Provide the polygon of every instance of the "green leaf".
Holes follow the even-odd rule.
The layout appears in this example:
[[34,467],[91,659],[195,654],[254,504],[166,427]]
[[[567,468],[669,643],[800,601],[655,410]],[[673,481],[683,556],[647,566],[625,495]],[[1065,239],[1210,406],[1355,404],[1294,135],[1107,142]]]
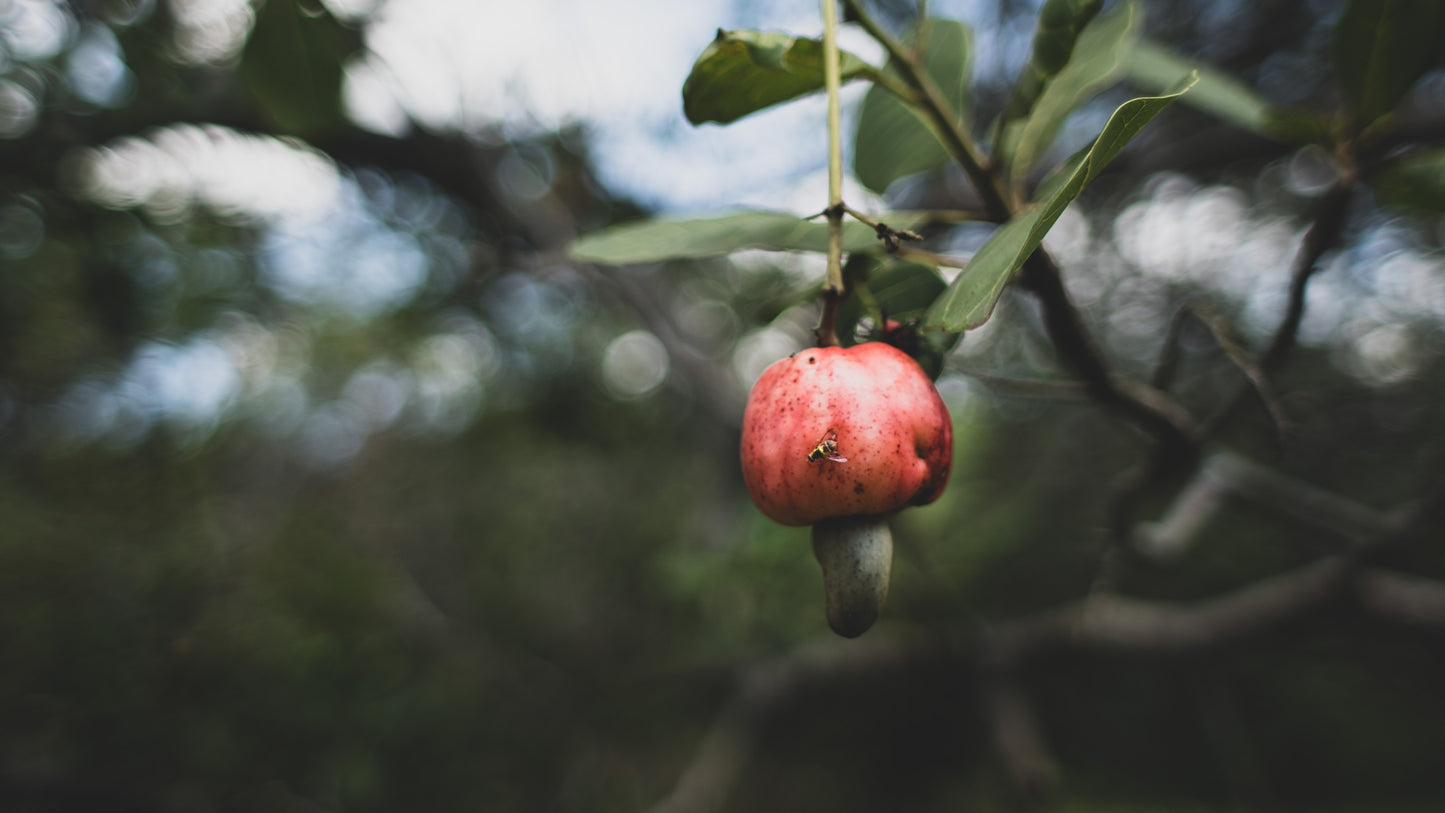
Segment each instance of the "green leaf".
[[999,136],[998,155],[1009,168],[1012,181],[1017,185],[1052,144],[1064,122],[1075,109],[1115,81],[1122,73],[1138,29],[1141,16],[1134,3],[1124,3],[1109,13],[1096,18],[1081,32],[1074,49],[1075,56],[1046,85],[1026,118],[1004,123]]
[[1329,122],[1324,115],[1313,110],[1275,107],[1245,84],[1223,72],[1192,60],[1156,42],[1139,39],[1126,57],[1127,80],[1145,90],[1163,93],[1193,74],[1198,76],[1198,84],[1182,99],[1185,104],[1253,133],[1288,144],[1328,144],[1332,136]]
[[[785,34],[744,30],[719,31],[716,38],[700,55],[683,85],[684,114],[694,126],[709,121],[726,124],[770,106],[825,89],[821,40],[793,37]],[[875,69],[854,54],[840,50],[840,77],[843,82],[871,73]]]
[[1438,64],[1445,53],[1445,4],[1437,0],[1349,0],[1335,29],[1335,63],[1337,78],[1349,107],[1362,128],[1394,109],[1415,82],[1434,65]]
[[[810,221],[787,213],[763,211],[744,211],[715,218],[684,220],[649,220],[619,225],[592,233],[574,242],[570,256],[580,261],[616,265],[719,256],[746,249],[826,252],[827,224],[821,219]],[[852,220],[844,223],[844,251],[881,250],[881,244],[872,228]],[[888,214],[887,223],[897,228],[913,228],[926,220],[923,215],[900,212]]]
[[[950,162],[950,156],[932,127],[921,112],[881,86],[873,85],[865,95],[860,111],[854,147],[854,174],[864,186],[881,194],[897,178],[939,168]],[[924,65],[944,96],[964,115],[971,60],[972,32],[966,25],[955,21],[931,19],[923,23],[926,40],[921,51]]]
[[1077,155],[1060,174],[1044,185],[1039,199],[1026,210],[1017,214],[995,232],[928,312],[925,326],[953,332],[975,328],[987,321],[1008,282],[1038,246],[1063,211],[1135,135],[1139,133],[1162,109],[1192,86],[1193,82],[1168,94],[1129,100],[1116,109],[1091,147]]
[[1373,179],[1374,185],[1382,201],[1388,205],[1404,209],[1445,214],[1445,148],[1438,147],[1405,155],[1390,162]]
[[255,100],[259,108],[280,133],[309,136],[341,124],[343,120],[340,102],[344,68],[350,58],[362,45],[360,33],[343,25],[327,12],[309,13],[294,2],[274,1],[262,5],[258,19],[244,50],[239,72],[244,86]]
[[[846,346],[865,341],[879,339],[879,335],[859,335],[859,323],[864,315],[873,315],[876,324],[881,319],[902,324],[921,320],[929,307],[946,288],[947,284],[934,266],[893,257],[878,257],[855,253],[849,259],[845,272],[853,293],[840,305],[835,325],[841,342]],[[896,345],[913,357],[935,380],[942,370],[944,357],[959,341],[961,334],[930,331],[925,333],[908,333],[915,341],[898,341]]]
[[1127,58],[1126,67],[1128,80],[1147,91],[1160,92],[1176,86],[1192,73],[1197,73],[1200,81],[1182,101],[1189,105],[1229,123],[1262,136],[1280,139],[1283,133],[1279,125],[1282,114],[1274,110],[1267,101],[1245,84],[1222,72],[1195,62],[1155,42],[1142,39],[1134,44]]
[[1103,5],[1102,0],[1046,0],[1040,12],[1033,40],[1030,58],[1023,68],[1002,114],[1004,122],[1023,118],[1028,114],[1049,80],[1063,69],[1072,56],[1080,32],[1095,16]]
[[855,293],[842,303],[837,314],[837,333],[845,344],[853,344],[855,328],[862,317],[874,311],[884,318],[904,322],[913,319],[921,319],[928,308],[946,288],[947,284],[934,266],[891,257],[878,257],[856,254],[849,258],[847,273]]

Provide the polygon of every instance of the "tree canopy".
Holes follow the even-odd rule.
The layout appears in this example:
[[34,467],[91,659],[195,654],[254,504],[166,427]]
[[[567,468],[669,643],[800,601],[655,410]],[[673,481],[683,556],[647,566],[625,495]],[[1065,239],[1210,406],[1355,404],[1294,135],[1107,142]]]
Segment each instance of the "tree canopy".
[[[383,74],[378,30],[398,1],[16,0],[0,7],[0,807],[14,811],[123,810],[1431,810],[1445,803],[1437,756],[1445,749],[1445,553],[1440,548],[1445,461],[1445,7],[1438,0],[1010,2],[968,8],[893,0],[843,2],[843,23],[877,48],[843,55],[847,169],[859,191],[842,226],[846,296],[824,295],[830,201],[808,214],[739,209],[715,216],[651,211],[599,178],[596,133],[586,124],[370,117],[348,93]],[[896,516],[893,586],[880,624],[855,642],[830,636],[806,531],[771,524],[747,499],[737,456],[743,401],[764,366],[814,342],[821,321],[846,345],[889,335],[892,321],[953,410],[954,474],[938,502]],[[720,29],[677,88],[677,127],[716,127],[825,90],[818,32]],[[503,28],[515,10],[488,3]]]

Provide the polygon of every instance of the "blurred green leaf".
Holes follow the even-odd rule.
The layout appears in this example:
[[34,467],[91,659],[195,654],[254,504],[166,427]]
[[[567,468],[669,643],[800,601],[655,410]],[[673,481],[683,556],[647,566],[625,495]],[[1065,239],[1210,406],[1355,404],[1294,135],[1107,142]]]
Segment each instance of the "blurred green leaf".
[[1334,57],[1337,77],[1348,105],[1362,127],[1393,110],[1415,82],[1445,55],[1445,4],[1437,0],[1350,0],[1336,25]]
[[877,311],[877,316],[901,322],[921,318],[933,301],[946,289],[947,285],[935,267],[893,257],[878,257],[856,254],[850,258],[846,272],[855,293],[842,303],[837,313],[837,332],[845,344],[851,344],[856,336],[855,328],[863,317]]
[[1001,115],[1001,120],[1006,122],[1023,118],[1029,113],[1049,80],[1065,67],[1070,60],[1081,31],[1095,16],[1103,5],[1102,0],[1047,0],[1041,10],[1034,35],[1030,58],[1021,71],[1009,101]]
[[1035,230],[1044,211],[1040,208],[1034,208],[1018,215],[998,229],[970,261],[968,265],[930,309],[924,326],[955,332],[972,329],[986,322],[1009,280],[1040,241],[1047,228]]
[[[571,249],[571,256],[581,261],[616,265],[677,259],[719,256],[746,249],[759,249],[779,251],[826,251],[827,224],[821,219],[811,221],[787,213],[764,211],[744,211],[715,218],[684,220],[650,220],[619,225],[590,234],[578,240]],[[844,224],[844,251],[857,251],[882,247],[873,229],[851,219]],[[924,215],[894,211],[886,217],[889,225],[899,228],[913,228],[925,220]]]
[[1333,145],[1336,141],[1338,133],[1330,115],[1324,112],[1306,108],[1295,107],[1279,108],[1271,108],[1271,118],[1268,125],[1276,138],[1286,143],[1297,144],[1316,144],[1328,146]]
[[362,44],[360,32],[344,26],[325,11],[309,12],[297,3],[274,0],[263,5],[244,51],[240,69],[242,82],[261,110],[279,132],[307,137],[342,123],[341,90],[345,65]]
[[[897,178],[939,168],[950,162],[950,156],[921,112],[880,86],[874,85],[865,96],[860,110],[854,148],[854,174],[865,187],[881,194]],[[966,117],[968,82],[971,68],[972,32],[965,24],[949,20],[927,20],[924,26],[926,40],[921,51],[924,66],[945,97],[954,105],[955,110]]]
[[[879,329],[887,322],[902,324],[921,322],[929,307],[948,286],[934,266],[893,257],[878,257],[856,254],[851,257],[846,270],[853,293],[840,307],[837,316],[837,331],[845,346],[885,338]],[[904,330],[885,339],[912,356],[934,380],[942,371],[944,357],[959,341],[961,334],[935,331],[923,332]],[[865,314],[874,317],[873,330],[867,335],[859,335],[859,322]]]
[[1176,86],[1192,73],[1198,73],[1199,83],[1182,99],[1185,103],[1229,123],[1262,136],[1289,142],[1318,140],[1326,132],[1322,122],[1316,122],[1315,126],[1300,127],[1304,122],[1295,121],[1303,111],[1284,111],[1275,109],[1249,86],[1222,72],[1192,60],[1148,39],[1135,42],[1127,57],[1126,68],[1129,81],[1146,90],[1159,93]]
[[1000,130],[997,153],[1004,164],[1008,166],[1014,183],[1018,183],[1050,147],[1068,116],[1079,106],[1116,80],[1121,74],[1137,33],[1141,15],[1134,3],[1126,3],[1093,20],[1080,35],[1074,49],[1075,56],[1046,84],[1026,118],[1005,122]]
[[999,228],[928,312],[926,326],[952,332],[971,329],[986,322],[1006,285],[1035,249],[1070,202],[1099,174],[1112,158],[1164,108],[1192,86],[1192,84],[1165,95],[1132,99],[1116,109],[1091,147],[1074,158],[1061,173],[1045,185],[1043,195],[1035,204]]
[[[821,40],[794,37],[779,33],[743,30],[719,31],[716,38],[700,55],[683,85],[684,114],[694,126],[709,121],[726,124],[773,105],[825,89]],[[840,73],[843,83],[873,71],[873,67],[847,51],[840,51]]]
[[1374,178],[1374,185],[1382,202],[1400,208],[1445,214],[1445,146],[1406,155],[1388,163]]

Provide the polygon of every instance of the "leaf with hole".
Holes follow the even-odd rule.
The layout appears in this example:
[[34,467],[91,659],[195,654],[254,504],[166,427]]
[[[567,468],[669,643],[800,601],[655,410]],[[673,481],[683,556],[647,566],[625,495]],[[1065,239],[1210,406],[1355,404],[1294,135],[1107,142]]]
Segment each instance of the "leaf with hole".
[[[824,90],[822,41],[777,33],[743,30],[719,31],[716,38],[700,55],[683,85],[684,114],[693,125],[711,122],[726,124],[768,107]],[[840,78],[844,82],[870,74],[875,69],[854,54],[840,50]]]

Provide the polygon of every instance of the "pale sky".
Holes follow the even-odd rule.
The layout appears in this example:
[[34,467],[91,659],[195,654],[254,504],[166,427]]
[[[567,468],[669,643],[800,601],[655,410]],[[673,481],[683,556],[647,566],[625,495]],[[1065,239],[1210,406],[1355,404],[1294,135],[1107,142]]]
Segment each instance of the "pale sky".
[[[382,132],[397,131],[410,119],[431,127],[470,130],[497,128],[508,135],[540,132],[579,122],[589,128],[604,183],[668,210],[704,210],[745,203],[791,208],[798,183],[825,167],[826,139],[821,97],[791,104],[726,127],[692,127],[682,118],[680,88],[692,64],[720,28],[756,28],[816,36],[822,31],[819,4],[814,0],[779,0],[769,2],[630,0],[602,3],[585,0],[533,0],[525,3],[465,0],[388,0],[367,32],[370,56],[351,70],[347,89],[349,109],[360,124]],[[844,32],[843,45],[876,62],[882,50],[858,31]],[[821,209],[827,198],[824,190],[806,208]]]
[[[700,215],[745,205],[811,214],[826,205],[824,102],[813,96],[728,125],[693,127],[682,117],[680,88],[695,58],[721,28],[750,28],[816,36],[822,31],[818,0],[511,0],[323,0],[338,16],[377,14],[366,30],[367,50],[347,69],[346,106],[358,125],[389,134],[413,125],[509,139],[579,123],[589,132],[597,172],[608,187],[669,215]],[[142,207],[159,221],[182,216],[194,204],[271,224],[262,248],[270,283],[288,299],[330,302],[358,314],[385,311],[414,294],[424,274],[412,236],[386,229],[360,201],[357,183],[304,144],[203,125],[180,124],[114,142],[90,153],[89,194],[118,208]],[[1272,325],[1303,224],[1259,208],[1241,188],[1199,185],[1180,176],[1156,176],[1116,219],[1109,234],[1094,234],[1074,211],[1049,238],[1050,247],[1070,268],[1069,285],[1082,304],[1109,315],[1102,335],[1118,347],[1151,347],[1164,327],[1149,320],[1151,290],[1181,280],[1207,284],[1244,303],[1241,328],[1259,334]],[[1324,343],[1348,336],[1337,362],[1354,376],[1381,383],[1407,379],[1419,363],[1418,347],[1400,325],[1402,319],[1445,315],[1445,261],[1413,252],[1406,232],[1384,220],[1366,225],[1359,247],[1313,284],[1301,341]],[[114,386],[84,385],[68,403],[105,414],[73,425],[143,427],[163,413],[205,428],[245,390],[261,389],[307,414],[304,393],[262,352],[264,332],[239,322],[196,337],[183,346],[149,344]],[[13,0],[4,15],[3,43],[11,53],[41,58],[72,38],[87,45],[66,81],[100,106],[123,104],[130,80],[117,40],[77,23],[64,6],[47,0]],[[484,402],[477,375],[470,390],[449,378],[387,369],[366,371],[365,386],[304,418],[319,438],[356,437],[398,418],[390,393],[406,391],[433,424],[462,421]],[[234,59],[255,16],[249,0],[168,0],[180,30],[175,55],[197,63]],[[646,394],[660,382],[658,346],[638,334],[608,349],[605,373],[619,398]],[[415,353],[423,369],[451,370],[463,355],[482,370],[498,352],[481,323],[457,327]],[[775,325],[742,338],[736,354],[741,381],[803,339]],[[1028,26],[976,38],[975,72],[998,71],[1027,52]],[[25,89],[0,81],[0,135],[27,130],[39,104],[22,105]],[[988,26],[992,0],[933,0],[930,12]],[[840,44],[877,65],[881,50],[859,31],[845,25]],[[1388,284],[1350,271],[1365,254],[1385,258]],[[855,184],[844,188],[849,203],[871,209],[876,202]],[[845,111],[864,88],[845,88]],[[964,347],[987,348],[987,329]],[[170,387],[178,375],[205,386]],[[317,448],[353,449],[328,440]],[[1368,296],[1369,308],[1345,307]]]

